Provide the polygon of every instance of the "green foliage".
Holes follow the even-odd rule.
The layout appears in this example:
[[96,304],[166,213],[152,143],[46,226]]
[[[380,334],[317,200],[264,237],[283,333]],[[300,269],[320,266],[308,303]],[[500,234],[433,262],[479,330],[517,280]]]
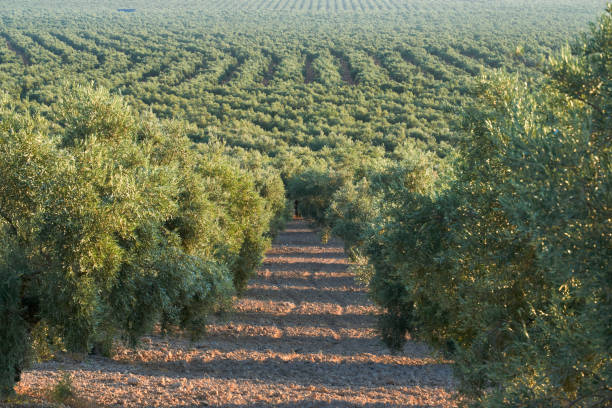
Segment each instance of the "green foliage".
[[[82,83],[93,82],[125,96],[131,105],[165,119],[181,118],[193,125],[187,133],[194,140],[205,141],[216,138],[231,146],[259,152],[274,159],[290,153],[308,162],[326,147],[330,150],[356,142],[383,147],[388,154],[408,138],[419,139],[432,150],[446,153],[460,135],[450,130],[460,118],[456,107],[467,104],[470,98],[466,84],[483,70],[502,67],[534,77],[540,74],[539,58],[560,47],[600,9],[602,0],[541,0],[536,4],[527,0],[501,0],[497,3],[452,0],[442,3],[414,0],[404,4],[378,0],[358,3],[342,1],[312,2],[312,10],[309,2],[203,1],[185,3],[156,0],[135,2],[136,13],[119,14],[113,6],[82,1],[24,0],[17,3],[0,0],[0,83],[20,104],[50,115],[50,108],[61,96],[64,81]],[[117,121],[95,125],[98,115],[86,126],[103,125],[117,132],[130,124],[130,116],[112,118]],[[520,59],[514,56],[517,46],[523,50]],[[111,106],[96,106],[99,113]]]
[[217,250],[230,267],[232,273],[234,286],[240,294],[245,288],[249,278],[261,260],[264,251],[270,243],[266,235],[273,214],[265,212],[266,202],[258,193],[255,187],[255,180],[250,174],[222,160],[221,156],[200,162],[196,172],[200,174],[208,184],[208,190],[212,199],[223,212],[219,221],[223,228],[216,244]]
[[28,338],[28,330],[27,323],[21,315],[22,310],[20,295],[22,285],[21,278],[22,272],[18,254],[11,253],[16,245],[3,230],[0,234],[0,335],[0,395],[6,395],[11,392],[15,380],[19,375],[19,371],[26,359]]
[[288,184],[288,196],[298,201],[298,212],[301,216],[309,218],[320,224],[325,224],[325,211],[330,206],[334,193],[344,184],[344,177],[330,169],[316,169],[312,168],[300,173],[290,180]]
[[523,81],[501,72],[480,83],[478,104],[467,113],[464,126],[467,136],[460,150],[456,179],[444,188],[398,188],[386,198],[378,228],[367,244],[367,254],[376,272],[369,283],[373,297],[386,311],[381,323],[383,337],[391,347],[401,348],[406,331],[452,353],[462,388],[473,406],[608,406],[611,400],[610,327],[612,281],[610,277],[610,222],[611,182],[610,71],[612,12],[611,6],[573,56],[566,52],[550,63],[551,80],[544,84]]
[[3,284],[0,301],[2,347],[7,347],[1,361],[3,394],[10,390],[16,372],[22,367],[28,353],[30,332],[38,343],[43,338],[38,331],[43,326],[59,337],[67,350],[85,352],[93,347],[105,354],[110,354],[113,339],[120,335],[134,344],[158,322],[165,331],[179,326],[196,336],[204,331],[207,314],[230,307],[233,293],[242,291],[269,244],[270,223],[284,209],[284,191],[278,172],[261,167],[258,177],[228,157],[222,145],[195,145],[184,135],[189,128],[177,122],[160,122],[150,114],[139,115],[120,97],[112,96],[103,88],[72,86],[65,91],[54,106],[51,115],[57,122],[49,122],[37,116],[18,112],[4,102],[0,118],[0,177],[5,181],[0,188],[0,238],[3,242],[0,266]]
[[[393,349],[401,348],[405,341],[406,331],[414,332],[417,326],[416,317],[414,312],[415,302],[411,295],[411,291],[418,293],[425,305],[435,308],[425,293],[424,286],[436,284],[427,281],[430,270],[438,266],[438,261],[431,259],[439,242],[436,238],[444,233],[444,228],[439,224],[445,213],[442,209],[437,211],[432,208],[433,203],[452,178],[452,173],[446,165],[434,156],[413,148],[403,152],[404,159],[399,164],[380,174],[377,181],[382,194],[378,217],[373,220],[370,235],[364,243],[364,252],[368,257],[374,272],[369,282],[371,297],[375,302],[383,307],[385,312],[379,323],[383,340]],[[418,264],[417,271],[421,278],[407,283],[404,274],[414,266]]]
[[377,215],[377,211],[376,200],[371,191],[368,180],[364,178],[356,183],[349,182],[344,185],[335,192],[326,213],[326,218],[331,225],[331,233],[343,239],[345,250],[352,259],[357,259],[359,256],[359,249],[363,244],[369,230],[371,224]]
[[242,167],[246,169],[254,178],[255,188],[261,197],[265,199],[264,208],[264,213],[271,216],[269,236],[273,237],[283,230],[286,223],[293,215],[292,207],[287,201],[285,194],[285,186],[281,176],[280,172],[269,163],[265,164],[264,156],[257,152],[251,152],[248,158],[242,158],[238,155],[238,160],[242,160]]
[[[106,4],[83,5],[83,0],[0,2],[0,84],[9,95],[0,94],[0,393],[7,393],[30,353],[29,344],[50,356],[55,347],[109,354],[117,336],[134,343],[158,322],[165,331],[180,327],[197,336],[205,329],[206,315],[229,306],[232,295],[242,292],[271,240],[291,214],[285,198],[299,201],[299,212],[344,241],[375,301],[385,309],[379,328],[390,347],[401,348],[407,332],[453,353],[464,392],[478,405],[559,406],[609,402],[609,326],[609,290],[610,114],[610,11],[581,43],[548,63],[549,82],[540,83],[543,60],[590,20],[602,1],[544,0],[502,0],[495,2],[359,2],[207,2],[170,8],[178,2],[135,0],[136,14],[119,15]],[[464,121],[464,132],[452,131],[462,121],[461,108],[473,103],[469,87],[474,78],[492,67],[517,75],[500,74],[479,86],[478,101]],[[101,87],[72,85],[93,81]]]

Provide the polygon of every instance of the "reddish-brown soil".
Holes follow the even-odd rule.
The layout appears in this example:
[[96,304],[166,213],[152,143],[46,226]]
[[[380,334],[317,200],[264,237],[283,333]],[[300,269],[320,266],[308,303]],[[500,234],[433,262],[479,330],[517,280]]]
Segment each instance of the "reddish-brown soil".
[[211,323],[206,338],[194,343],[182,338],[147,337],[139,349],[119,348],[114,358],[88,357],[80,361],[65,357],[38,365],[24,375],[17,392],[38,397],[59,380],[62,371],[70,373],[77,396],[99,406],[133,407],[186,407],[205,406],[248,407],[455,407],[452,400],[453,384],[449,363],[432,358],[424,345],[409,341],[402,353],[392,354],[382,345],[375,332],[377,310],[369,301],[364,288],[355,283],[340,242],[333,241],[323,246],[303,221],[293,221],[276,240],[257,276],[251,282],[244,298],[237,300],[235,312],[228,321]]
[[340,71],[343,81],[350,85],[355,85],[356,81],[351,72],[351,70],[349,64],[346,60],[341,57],[338,56],[337,58],[340,64]]
[[312,66],[313,57],[309,55],[305,57],[304,76],[304,83],[307,84],[313,82],[314,80],[315,75],[314,70]]
[[29,57],[23,50],[23,49],[16,45],[10,38],[7,34],[2,34],[5,38],[6,44],[9,50],[15,53],[22,61],[25,66],[30,66],[31,62]]

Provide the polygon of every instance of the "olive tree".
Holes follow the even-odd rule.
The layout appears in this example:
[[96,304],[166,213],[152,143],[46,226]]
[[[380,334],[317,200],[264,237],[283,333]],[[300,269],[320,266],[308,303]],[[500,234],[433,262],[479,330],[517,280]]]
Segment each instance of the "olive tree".
[[119,336],[133,343],[159,323],[164,331],[180,326],[195,335],[204,331],[206,315],[229,306],[234,293],[241,290],[259,262],[269,242],[270,208],[279,209],[258,191],[255,177],[216,149],[197,148],[186,136],[184,126],[177,122],[160,122],[151,115],[135,112],[121,99],[100,88],[74,86],[67,89],[54,107],[51,121],[14,109],[3,96],[0,115],[0,239],[3,245],[0,254],[0,334],[2,353],[0,360],[1,393],[8,393],[28,357],[32,329],[43,324],[58,335],[66,349],[83,353],[95,349],[108,353],[113,340]]
[[406,188],[386,197],[390,203],[368,245],[368,253],[375,272],[370,284],[373,297],[385,310],[381,326],[389,346],[400,348],[407,332],[452,353],[462,390],[474,406],[605,406],[612,403],[610,346],[611,332],[610,322],[612,282],[610,272],[611,211],[611,112],[612,9],[610,5],[601,19],[575,48],[550,61],[550,79],[542,83],[500,73],[483,80],[477,88],[478,103],[466,112],[464,124],[465,137],[456,162],[456,178],[423,193]]

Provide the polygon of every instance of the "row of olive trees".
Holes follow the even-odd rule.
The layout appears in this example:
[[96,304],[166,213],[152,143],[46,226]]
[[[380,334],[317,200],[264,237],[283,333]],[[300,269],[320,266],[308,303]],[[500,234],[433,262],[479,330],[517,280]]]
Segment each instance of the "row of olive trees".
[[132,343],[159,323],[163,331],[179,327],[196,335],[204,330],[207,315],[229,307],[233,295],[241,292],[260,260],[274,230],[279,228],[285,205],[284,188],[278,171],[258,165],[246,156],[230,158],[220,144],[195,145],[185,135],[188,129],[176,122],[160,122],[150,114],[137,114],[121,98],[110,96],[107,90],[76,86],[68,89],[47,119],[16,108],[5,96],[0,103],[0,284],[0,395],[10,392],[24,364],[32,357],[32,342],[56,341],[66,350],[110,352],[111,342],[119,336]]
[[333,172],[310,172],[304,176],[319,182],[321,195],[301,189],[299,177],[289,184],[289,191],[303,199],[304,212],[341,237],[357,259],[366,259],[365,275],[373,300],[385,309],[380,321],[381,336],[391,348],[401,349],[408,333],[452,354],[463,394],[472,406],[587,407],[612,406],[612,276],[610,265],[612,258],[612,161],[612,4],[599,22],[575,47],[549,62],[549,78],[541,84],[498,72],[478,84],[476,103],[464,113],[464,139],[450,169],[436,157],[413,148],[405,149],[397,164],[366,171],[365,178],[341,176]]

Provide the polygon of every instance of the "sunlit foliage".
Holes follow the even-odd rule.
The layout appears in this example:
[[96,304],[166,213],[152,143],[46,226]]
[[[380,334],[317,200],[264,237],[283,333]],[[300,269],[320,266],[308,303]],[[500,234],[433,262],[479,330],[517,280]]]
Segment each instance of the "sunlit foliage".
[[25,361],[31,329],[42,323],[59,334],[67,350],[87,352],[95,346],[108,354],[113,339],[120,336],[133,343],[159,323],[164,331],[180,326],[195,335],[204,332],[207,314],[229,307],[233,293],[240,292],[260,261],[269,241],[270,224],[284,206],[284,194],[278,173],[262,166],[252,169],[271,177],[264,181],[226,156],[222,145],[196,148],[180,123],[159,121],[150,114],[139,115],[120,98],[111,96],[106,89],[76,86],[65,90],[53,110],[55,123],[16,109],[4,95],[0,115],[0,235],[2,241],[0,303],[2,347],[2,392],[9,390]]

